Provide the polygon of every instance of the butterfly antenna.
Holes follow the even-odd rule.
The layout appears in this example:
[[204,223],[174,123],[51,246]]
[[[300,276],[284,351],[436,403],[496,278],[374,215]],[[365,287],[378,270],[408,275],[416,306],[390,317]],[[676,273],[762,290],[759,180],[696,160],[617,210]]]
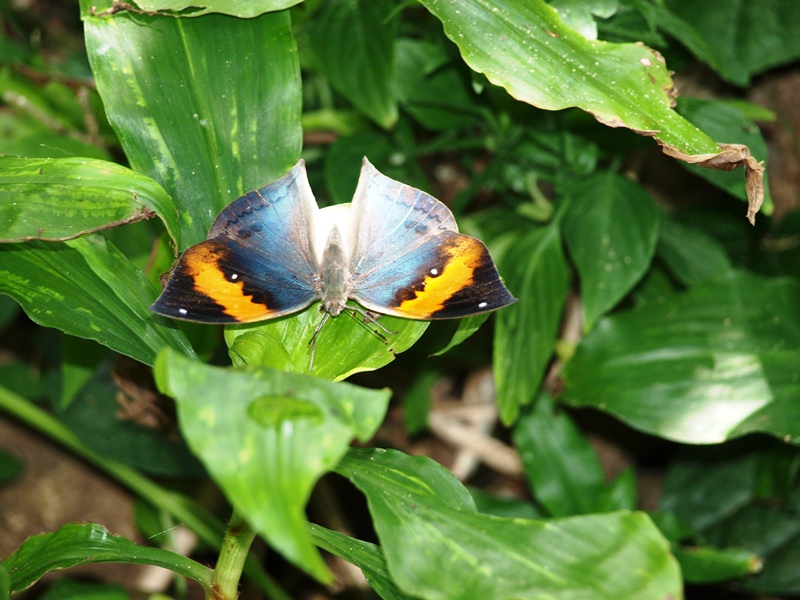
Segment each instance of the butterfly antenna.
[[315,329],[309,342],[307,347],[311,347],[311,355],[309,367],[308,371],[311,372],[313,368],[315,356],[317,338],[320,332],[330,317],[330,313],[326,312],[320,322]]

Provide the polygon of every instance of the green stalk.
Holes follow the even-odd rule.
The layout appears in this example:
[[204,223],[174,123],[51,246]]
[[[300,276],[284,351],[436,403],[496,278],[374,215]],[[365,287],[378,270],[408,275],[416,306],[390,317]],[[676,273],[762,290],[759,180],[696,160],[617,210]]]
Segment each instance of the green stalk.
[[235,600],[238,594],[238,586],[242,571],[249,553],[249,549],[255,537],[256,533],[243,518],[242,519],[235,509],[228,526],[214,573],[214,579],[212,584],[220,599]]
[[[199,538],[212,547],[217,547],[220,539],[224,534],[226,541],[229,534],[224,533],[224,525],[201,506],[185,496],[166,489],[153,482],[134,469],[116,461],[105,458],[87,447],[74,433],[51,414],[41,409],[31,402],[0,385],[0,408],[41,433],[56,441],[100,470],[108,474],[142,498],[165,511],[198,535]],[[253,560],[248,560],[244,569],[271,599],[276,600],[291,600],[284,590]]]

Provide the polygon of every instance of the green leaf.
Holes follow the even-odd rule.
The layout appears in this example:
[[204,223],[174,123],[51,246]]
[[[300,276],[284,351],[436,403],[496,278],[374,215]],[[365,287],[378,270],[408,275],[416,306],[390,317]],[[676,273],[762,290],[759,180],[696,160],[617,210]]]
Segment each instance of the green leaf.
[[304,509],[314,483],[340,460],[353,436],[364,442],[371,437],[384,418],[390,394],[387,390],[369,390],[343,383],[333,383],[314,377],[265,369],[227,369],[211,367],[184,358],[171,350],[160,355],[156,365],[156,379],[161,390],[177,400],[181,429],[189,445],[202,461],[238,512],[273,546],[289,560],[323,581],[330,581],[330,575],[321,558],[312,546],[306,526]]
[[614,15],[618,9],[618,0],[594,0],[590,3],[583,0],[551,0],[550,5],[554,7],[565,24],[588,39],[597,40],[597,26],[593,16],[605,19]]
[[386,130],[398,120],[394,86],[394,48],[398,19],[392,14],[396,4],[391,0],[328,0],[321,5],[310,24],[309,39],[321,71],[330,79],[331,84],[360,110]]
[[465,488],[443,467],[424,457],[411,457],[396,451],[352,449],[336,470],[351,480],[367,497],[370,510],[389,570],[400,589],[406,593],[428,599],[475,599],[485,600],[515,598],[584,598],[617,600],[681,596],[681,582],[677,565],[670,553],[666,542],[644,513],[613,513],[547,521],[502,518],[479,514]]
[[[26,158],[69,157],[77,156],[105,160],[110,160],[108,152],[86,141],[64,134],[60,134],[53,131],[38,119],[27,115],[16,114],[10,111],[5,110],[0,113],[0,127],[3,132],[3,154],[7,156],[28,157]],[[8,89],[0,81],[0,87],[8,94]]]
[[472,69],[485,74],[492,83],[504,87],[514,98],[547,110],[558,110],[574,106],[590,112],[602,123],[614,126],[623,126],[654,137],[663,144],[690,155],[720,152],[717,143],[672,110],[672,81],[662,59],[650,49],[636,44],[617,44],[589,40],[565,25],[553,8],[540,0],[495,0],[469,0],[458,2],[443,0],[421,0],[422,4],[443,22],[446,35],[458,45],[463,58]]
[[[318,302],[299,314],[254,325],[226,327],[225,338],[234,365],[262,366],[300,373],[311,373],[318,377],[334,380],[342,380],[358,372],[375,370],[393,361],[397,354],[409,349],[421,336],[430,323],[380,315],[377,325],[364,321],[362,316],[348,312],[328,320],[317,336],[315,344],[310,343],[324,316]],[[311,371],[312,349],[314,353],[313,366]]]
[[661,222],[657,252],[658,256],[666,265],[671,273],[683,284],[689,286],[695,285],[720,276],[732,269],[730,260],[722,245],[716,240],[699,229],[688,226],[670,218],[664,218]]
[[626,467],[611,483],[606,486],[605,492],[597,506],[597,512],[624,510],[634,510],[637,506],[637,477],[636,473],[632,467]]
[[[704,553],[688,567],[693,580],[724,578],[734,570],[760,572],[746,581],[746,589],[766,594],[784,596],[797,595],[800,585],[796,566],[800,553],[800,485],[796,477],[800,456],[798,449],[778,442],[765,444],[763,439],[755,443],[730,443],[718,446],[687,449],[670,467],[665,480],[661,508],[674,513],[694,528],[694,537],[703,540],[704,544],[715,546],[722,555],[707,557]],[[775,471],[774,478],[781,481],[775,489],[764,489],[765,472]],[[682,562],[688,557],[679,555]],[[742,442],[756,441],[752,438]]]
[[470,492],[476,505],[478,512],[485,514],[503,517],[513,518],[534,519],[544,519],[546,515],[530,502],[516,498],[512,498],[501,496],[494,496],[478,488],[470,488]]
[[324,528],[317,525],[311,525],[310,530],[315,543],[321,548],[359,567],[362,571],[371,588],[384,600],[411,600],[411,596],[402,593],[393,581],[386,565],[385,559],[379,546],[352,538],[341,533]]
[[800,57],[800,37],[796,36],[800,24],[800,4],[783,0],[763,0],[757,3],[747,2],[730,3],[723,0],[708,0],[701,2],[690,0],[669,0],[665,3],[671,11],[695,27],[703,38],[713,41],[713,49],[719,56],[719,62],[713,65],[720,75],[729,82],[742,87],[748,86],[752,76],[772,67],[788,63]]
[[558,229],[555,224],[529,232],[511,246],[501,262],[500,272],[504,274],[506,285],[520,301],[499,311],[497,317],[493,363],[497,389],[497,399],[503,423],[510,424],[517,418],[520,406],[528,405],[535,396],[543,379],[545,368],[551,359],[568,290],[569,276]]
[[[109,354],[108,350],[93,341],[66,335],[59,336],[60,348],[55,343],[52,347],[60,349],[59,355],[54,361],[58,363],[58,380],[57,384],[60,392],[59,397],[54,399],[53,405],[63,410],[67,410],[81,390],[93,376],[98,365],[101,361],[108,358]],[[22,394],[30,399],[30,394]]]
[[766,279],[742,272],[729,272],[720,278],[667,298],[663,303],[645,305],[605,319],[582,342],[562,373],[565,389],[561,400],[575,406],[590,406],[609,412],[637,429],[684,443],[717,443],[758,430],[793,443],[800,443],[800,409],[795,401],[800,390],[800,362],[796,361],[800,344],[800,283],[790,279]]
[[54,582],[52,586],[41,596],[41,600],[129,600],[130,596],[121,584],[107,584],[60,579]]
[[[706,100],[698,98],[682,97],[678,100],[677,109],[679,113],[720,142],[746,145],[757,160],[768,163],[768,151],[765,139],[756,123],[748,117],[739,105],[721,100]],[[737,198],[747,201],[746,191],[742,185],[740,175],[733,172],[706,168],[682,162],[684,168]],[[765,196],[762,211],[768,215],[773,213],[773,203],[770,191],[768,178],[764,178],[764,188]]]
[[212,573],[210,569],[186,557],[158,548],[140,546],[118,535],[113,535],[100,525],[91,523],[65,525],[54,532],[29,537],[19,548],[0,563],[9,573],[11,594],[27,588],[48,572],[88,563],[115,562],[154,565],[168,569],[198,582],[208,589],[211,585]]
[[514,446],[519,450],[528,482],[538,503],[544,506],[552,517],[560,517],[597,512],[605,485],[605,475],[595,450],[566,413],[555,413],[554,403],[548,395],[540,394],[531,412],[521,417],[513,431]]
[[[158,413],[172,408],[159,399],[155,391],[142,387],[134,399],[125,393],[126,387],[117,382],[124,382],[129,386],[138,384],[132,377],[137,371],[119,368],[113,373],[113,361],[107,358],[96,363],[91,377],[80,390],[68,409],[60,411],[59,418],[91,449],[105,457],[158,476],[197,476],[203,473],[202,468],[175,431],[170,431],[167,426],[173,426],[174,415]],[[143,415],[162,420],[149,425],[141,424],[135,418]]]
[[23,159],[12,157],[0,157],[0,242],[13,242],[37,239],[59,241],[149,218],[155,213],[162,219],[171,235],[178,235],[178,221],[174,206],[163,188],[150,178],[110,162],[80,158],[46,159]]
[[572,203],[564,218],[563,234],[572,259],[580,276],[584,318],[584,331],[591,331],[599,317],[618,304],[642,277],[649,267],[656,248],[660,218],[659,210],[649,193],[644,188],[613,172],[608,171],[588,178],[571,191]]
[[687,548],[679,547],[674,548],[675,555],[681,566],[681,571],[687,583],[700,584],[707,584],[741,578],[757,573],[762,569],[763,561],[759,556],[745,549],[733,548],[720,549],[705,546]]
[[[136,5],[145,11],[152,11],[174,13],[180,13],[181,17],[204,15],[210,13],[219,13],[245,19],[256,17],[264,13],[281,10],[298,4],[304,0],[137,0]],[[100,4],[95,9],[96,14],[111,7],[114,0],[100,0]]]
[[474,334],[489,317],[492,313],[485,313],[476,315],[459,320],[455,331],[447,344],[441,349],[431,354],[431,356],[440,356],[446,353],[454,347],[462,343]]
[[194,352],[185,337],[172,322],[154,316],[147,308],[158,295],[150,282],[109,242],[98,234],[63,242],[37,242],[0,245],[0,293],[8,294],[20,303],[30,318],[40,325],[57,328],[71,335],[90,339],[146,364],[153,364],[158,351],[168,346],[194,357]]
[[448,62],[447,54],[434,42],[404,38],[398,41],[396,49],[396,75],[398,98],[401,104],[410,115],[426,128],[435,131],[449,131],[460,128],[473,126],[479,123],[481,115],[474,95],[467,86],[467,82],[453,65],[442,66],[441,62]]
[[145,15],[122,10],[110,16],[90,16],[84,5],[84,27],[89,60],[110,121],[119,138],[133,169],[152,177],[166,189],[177,207],[182,237],[174,239],[181,250],[205,239],[214,216],[233,199],[279,178],[298,161],[301,145],[301,85],[298,59],[288,11],[274,12],[250,19],[238,19],[220,15],[209,15],[191,19]]
[[437,371],[423,370],[414,380],[402,399],[404,417],[406,430],[409,435],[416,435],[428,428],[428,419],[433,399],[431,394],[433,386],[442,379],[442,375]]
[[10,584],[11,586],[10,578],[7,571],[2,562],[0,562],[0,599],[7,600],[10,596]]

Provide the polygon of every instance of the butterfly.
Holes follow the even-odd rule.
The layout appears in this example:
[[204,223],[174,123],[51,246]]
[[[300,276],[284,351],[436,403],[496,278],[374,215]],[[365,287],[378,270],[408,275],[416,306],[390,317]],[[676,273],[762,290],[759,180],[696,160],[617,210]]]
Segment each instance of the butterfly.
[[206,240],[187,249],[173,268],[163,291],[150,309],[163,316],[195,322],[227,324],[256,322],[299,312],[318,300],[325,314],[316,334],[327,319],[352,308],[347,302],[352,299],[369,312],[419,320],[462,318],[498,309],[517,301],[505,286],[484,243],[459,232],[453,214],[444,204],[422,191],[385,177],[365,157],[353,202],[319,210],[309,184],[303,159],[285,177],[232,201],[214,220]]

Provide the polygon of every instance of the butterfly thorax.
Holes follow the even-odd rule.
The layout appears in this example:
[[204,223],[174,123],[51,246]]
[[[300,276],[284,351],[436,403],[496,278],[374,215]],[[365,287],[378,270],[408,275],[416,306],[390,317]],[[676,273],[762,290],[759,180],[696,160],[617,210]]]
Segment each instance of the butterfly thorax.
[[349,261],[346,257],[338,227],[334,226],[331,230],[323,254],[321,268],[321,299],[324,310],[332,316],[337,316],[344,310],[347,300],[351,292],[349,284],[350,277],[349,268]]

